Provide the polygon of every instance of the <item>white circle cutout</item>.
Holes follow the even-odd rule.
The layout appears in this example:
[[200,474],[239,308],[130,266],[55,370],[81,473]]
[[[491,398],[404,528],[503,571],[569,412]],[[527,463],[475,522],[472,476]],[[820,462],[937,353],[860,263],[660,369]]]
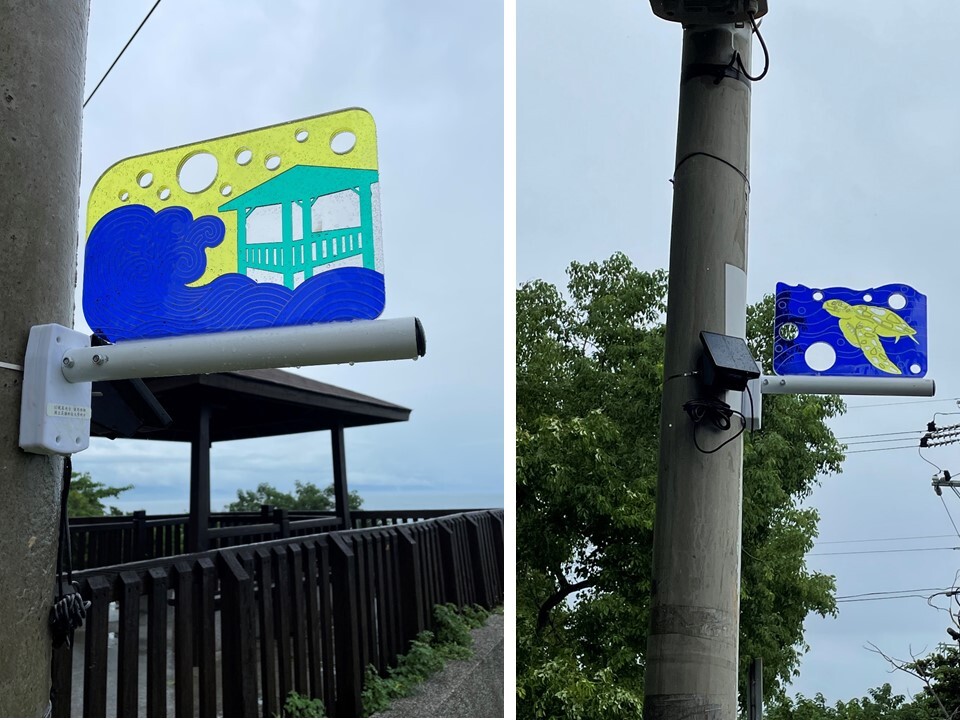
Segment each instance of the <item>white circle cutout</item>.
[[825,342],[818,342],[810,345],[804,353],[804,359],[807,365],[814,371],[821,372],[828,370],[836,363],[836,353],[833,347],[829,344]]

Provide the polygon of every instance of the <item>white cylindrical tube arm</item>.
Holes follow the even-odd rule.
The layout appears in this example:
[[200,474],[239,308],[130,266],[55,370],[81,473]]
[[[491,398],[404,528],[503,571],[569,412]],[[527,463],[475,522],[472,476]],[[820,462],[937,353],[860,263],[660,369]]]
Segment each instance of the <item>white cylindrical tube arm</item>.
[[907,396],[933,397],[935,393],[935,383],[933,379],[917,378],[905,378],[818,376],[798,376],[762,376],[760,385],[762,394],[826,394],[849,395]]
[[417,358],[425,354],[425,337],[420,320],[412,318],[366,320],[183,336],[122,342],[112,345],[68,349],[62,357],[62,373],[69,383],[212,373],[238,370],[350,363]]

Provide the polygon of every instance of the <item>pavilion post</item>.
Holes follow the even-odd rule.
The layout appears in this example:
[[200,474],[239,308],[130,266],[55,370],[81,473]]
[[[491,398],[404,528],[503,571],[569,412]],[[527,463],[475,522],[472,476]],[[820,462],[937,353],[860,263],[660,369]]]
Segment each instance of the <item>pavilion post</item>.
[[211,410],[206,401],[201,401],[197,417],[195,432],[191,442],[190,515],[187,528],[187,551],[192,553],[209,550],[210,484],[210,449],[211,443],[210,428]]
[[344,436],[344,427],[340,425],[331,429],[333,464],[333,478],[336,515],[342,520],[344,529],[352,529],[350,514],[348,485],[347,481]]

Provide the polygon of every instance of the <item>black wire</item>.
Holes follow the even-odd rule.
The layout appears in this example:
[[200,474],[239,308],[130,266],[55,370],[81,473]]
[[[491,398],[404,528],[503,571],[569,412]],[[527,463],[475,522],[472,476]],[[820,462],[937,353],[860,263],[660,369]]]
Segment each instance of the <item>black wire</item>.
[[[919,434],[925,431],[919,430],[906,431],[885,433],[874,433],[859,435],[837,437],[836,440],[841,441],[849,439],[855,439],[871,437],[879,437],[896,435]],[[905,440],[909,438],[899,438]],[[854,442],[849,444],[855,444]]]
[[61,498],[58,551],[57,558],[56,596],[60,597],[62,591],[63,569],[63,560],[64,552],[66,550],[69,578],[72,582],[72,561],[70,550],[69,524],[67,507],[70,484],[72,477],[72,459],[68,454],[64,459],[62,478]]
[[953,537],[953,535],[929,535],[927,536],[912,536],[885,538],[862,539],[838,541],[823,541],[817,540],[817,545],[830,544],[846,544],[861,543],[884,542],[925,539],[938,539],[942,538]]
[[[54,647],[58,648],[64,645],[72,648],[74,631],[82,626],[91,603],[83,599],[77,584],[72,581],[72,551],[70,539],[68,513],[67,509],[70,483],[72,476],[72,461],[69,455],[64,457],[61,499],[60,534],[57,553],[57,570],[55,600],[50,610],[48,621],[50,628]],[[66,564],[70,591],[64,593],[63,572],[63,564]]]
[[[716,399],[697,399],[689,401],[683,405],[683,409],[689,416],[693,424],[693,438],[696,449],[704,454],[713,454],[742,435],[747,426],[746,419],[742,413],[733,409],[726,403]],[[731,428],[730,418],[734,415],[740,416],[741,427],[738,432],[715,448],[707,451],[701,447],[697,439],[697,429],[703,422],[709,422],[716,430],[725,431]]]
[[887,597],[853,598],[855,599],[836,599],[836,603],[846,603],[861,602],[893,600],[915,598],[927,599],[927,596],[915,594],[909,595],[895,595]]
[[917,447],[918,456],[923,460],[937,469],[938,472],[942,472],[942,468],[937,465],[923,456],[921,451],[921,447]]
[[850,600],[856,598],[871,596],[890,595],[902,595],[906,593],[928,592],[932,591],[945,592],[949,589],[940,587],[942,588],[924,588],[908,589],[893,591],[880,591],[863,593],[838,596],[835,597],[836,600]]
[[899,552],[914,552],[938,550],[960,550],[958,547],[929,547],[927,548],[895,549],[856,551],[829,552],[823,553],[808,553],[808,556],[849,555],[870,554],[898,553]]
[[157,0],[153,6],[114,60],[88,98],[84,102],[82,108],[85,108],[110,73],[121,57],[150,17],[159,4],[161,0]]
[[755,412],[754,403],[751,390],[748,383],[746,386],[746,392],[747,392],[750,404],[751,419],[750,424],[750,430],[752,434],[754,432],[755,416]]
[[944,508],[947,513],[949,519],[958,537],[960,537],[960,530],[958,530],[957,526],[952,517],[944,499],[942,495],[939,495],[940,498],[943,504]]
[[898,446],[886,448],[880,448],[861,450],[857,450],[846,452],[845,455],[861,453],[876,452],[891,450],[906,449],[915,449],[919,446],[915,445],[909,445],[907,446]]
[[960,399],[955,397],[956,398],[936,399],[932,399],[890,403],[884,403],[847,406],[847,410],[873,408],[881,407],[900,406],[938,402],[954,402]]
[[757,25],[754,18],[754,14],[751,12],[749,18],[754,32],[757,36],[764,53],[764,68],[760,75],[755,77],[750,76],[743,64],[739,51],[736,52],[735,59],[740,71],[749,81],[756,82],[762,80],[766,75],[769,69],[769,52]]
[[691,158],[697,156],[704,156],[718,161],[728,166],[740,175],[746,184],[748,192],[750,191],[750,183],[748,178],[744,171],[731,162],[721,157],[708,152],[700,151],[697,151],[686,154],[675,166],[674,177],[669,181],[673,184],[677,172],[684,163]]
[[[887,443],[913,441],[914,438],[903,437],[901,438],[890,438],[875,440],[864,440],[852,442],[841,442],[845,446],[850,446],[864,444],[874,444]],[[920,437],[915,439],[919,441]]]

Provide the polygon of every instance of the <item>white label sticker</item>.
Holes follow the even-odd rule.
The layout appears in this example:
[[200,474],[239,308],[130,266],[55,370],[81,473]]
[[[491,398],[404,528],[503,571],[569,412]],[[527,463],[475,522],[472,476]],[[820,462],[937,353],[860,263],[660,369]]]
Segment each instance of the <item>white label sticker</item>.
[[49,403],[47,406],[47,415],[51,417],[59,417],[83,419],[90,419],[93,415],[90,407],[79,406],[56,403]]

